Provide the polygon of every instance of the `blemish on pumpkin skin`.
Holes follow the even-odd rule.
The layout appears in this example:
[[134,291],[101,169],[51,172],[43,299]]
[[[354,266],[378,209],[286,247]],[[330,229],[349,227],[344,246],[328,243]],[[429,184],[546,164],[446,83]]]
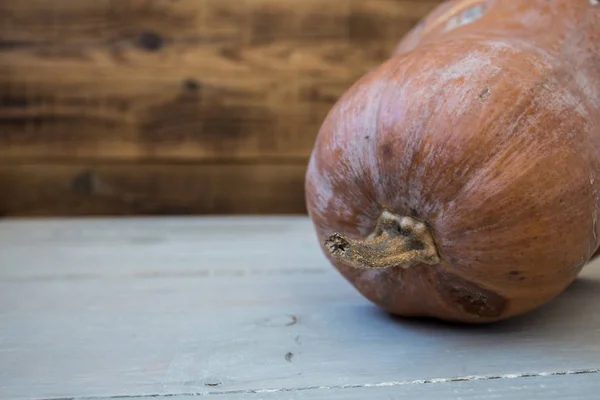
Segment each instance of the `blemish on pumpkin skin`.
[[542,85],[543,88],[548,90],[552,90],[554,89],[552,85],[550,83],[546,82],[545,81]]
[[392,156],[392,147],[390,143],[385,143],[382,147],[382,153],[383,157],[388,158]]
[[486,87],[483,91],[479,96],[480,99],[483,100],[484,100],[490,97],[492,92],[491,88],[490,87]]
[[468,281],[458,276],[447,273],[438,273],[438,291],[447,304],[452,306],[464,313],[483,318],[495,318],[501,316],[507,305],[506,299],[500,295],[490,290]]

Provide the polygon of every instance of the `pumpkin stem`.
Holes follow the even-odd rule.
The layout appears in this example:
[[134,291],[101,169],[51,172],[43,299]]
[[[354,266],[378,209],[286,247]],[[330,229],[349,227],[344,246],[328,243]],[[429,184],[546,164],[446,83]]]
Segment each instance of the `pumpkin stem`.
[[377,224],[375,231],[365,240],[353,240],[340,233],[334,233],[325,242],[325,247],[331,256],[337,260],[349,266],[360,269],[383,269],[397,267],[407,269],[417,262],[432,265],[438,264],[440,261],[434,241],[426,225],[409,217],[400,217],[388,212],[384,211]]

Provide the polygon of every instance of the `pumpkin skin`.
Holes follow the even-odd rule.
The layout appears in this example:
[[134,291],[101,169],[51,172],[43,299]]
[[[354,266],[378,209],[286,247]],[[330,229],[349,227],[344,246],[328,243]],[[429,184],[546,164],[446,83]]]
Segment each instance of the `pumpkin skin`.
[[[533,311],[563,293],[598,250],[600,155],[600,6],[589,0],[460,0],[443,3],[401,40],[392,57],[357,81],[334,105],[319,131],[306,173],[306,204],[322,249],[327,258],[362,295],[388,312],[405,317],[429,317],[464,323],[490,323]],[[401,230],[393,247],[389,230],[377,229],[382,223],[390,228],[392,219],[420,225],[431,244],[411,246],[415,230]],[[428,246],[435,258],[405,256]],[[469,10],[478,18],[463,25],[455,23]],[[479,15],[471,10],[481,6]]]

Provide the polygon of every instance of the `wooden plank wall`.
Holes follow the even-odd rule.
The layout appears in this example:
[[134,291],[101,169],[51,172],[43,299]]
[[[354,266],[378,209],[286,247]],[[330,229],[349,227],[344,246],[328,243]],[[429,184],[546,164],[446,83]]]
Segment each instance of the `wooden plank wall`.
[[175,214],[304,213],[303,184],[305,166],[319,126],[333,103],[357,78],[386,59],[399,39],[442,0],[1,0],[0,5],[0,215],[17,216]]

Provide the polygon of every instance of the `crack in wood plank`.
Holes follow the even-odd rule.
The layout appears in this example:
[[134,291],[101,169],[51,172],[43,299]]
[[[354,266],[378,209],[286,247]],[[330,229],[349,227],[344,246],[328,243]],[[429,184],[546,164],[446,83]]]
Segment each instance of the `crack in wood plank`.
[[312,386],[289,388],[257,389],[249,389],[222,391],[179,393],[159,393],[139,395],[121,395],[92,397],[88,396],[82,397],[44,398],[39,400],[140,400],[158,398],[158,399],[196,397],[228,395],[250,394],[264,394],[298,392],[302,391],[331,390],[394,387],[413,385],[440,384],[449,384],[459,382],[486,381],[491,380],[535,378],[543,378],[559,376],[600,374],[600,368],[594,369],[573,370],[553,372],[521,373],[493,375],[476,375],[448,378],[438,378],[387,382],[360,384],[332,385],[328,386]]

